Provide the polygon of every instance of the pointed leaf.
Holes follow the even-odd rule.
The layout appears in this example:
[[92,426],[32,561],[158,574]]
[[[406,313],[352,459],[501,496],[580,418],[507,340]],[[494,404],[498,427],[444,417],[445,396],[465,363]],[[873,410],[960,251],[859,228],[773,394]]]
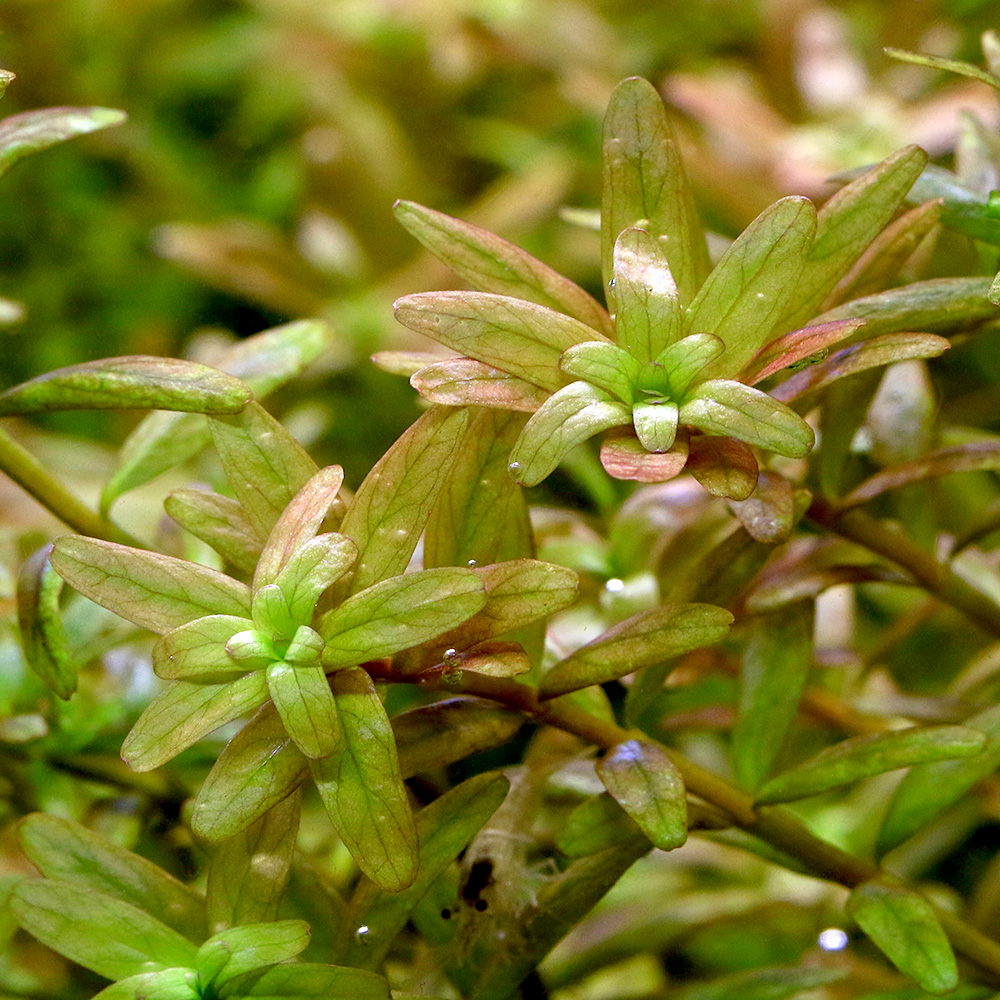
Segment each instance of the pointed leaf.
[[196,943],[203,940],[207,932],[204,901],[199,894],[154,864],[70,820],[48,814],[34,813],[24,819],[19,828],[19,840],[26,855],[38,870],[49,879],[74,883],[87,890],[113,897],[140,909]]
[[441,567],[386,580],[350,597],[321,620],[319,630],[326,644],[321,661],[328,667],[352,666],[368,660],[383,657],[428,640],[460,624],[485,606],[486,595],[482,582],[472,570],[454,567]]
[[266,680],[261,672],[254,672],[227,684],[195,684],[184,681],[171,682],[169,687],[154,699],[142,714],[123,743],[122,756],[133,770],[146,771],[156,768],[222,725],[248,714],[262,704],[268,697]]
[[64,582],[50,564],[51,544],[38,549],[23,565],[18,575],[17,590],[17,610],[19,634],[26,662],[51,691],[64,700],[68,700],[77,689],[76,665],[71,653],[59,610],[59,596]]
[[653,741],[633,739],[618,744],[597,762],[597,773],[606,789],[656,847],[668,851],[680,846],[687,840],[687,812],[686,793],[682,777],[664,750]]
[[124,111],[100,107],[52,107],[24,112],[6,117],[0,123],[0,177],[4,174],[22,157],[36,151],[42,150],[77,136],[126,122],[127,117]]
[[1000,767],[1000,706],[992,706],[965,721],[964,726],[983,733],[987,740],[986,750],[969,758],[917,765],[907,773],[895,791],[878,835],[877,850],[880,855],[900,844],[933,818],[964,797],[974,785]]
[[683,320],[677,287],[668,263],[664,245],[643,229],[630,228],[621,232],[615,241],[613,263],[614,297],[617,307],[615,322],[617,344],[642,363],[653,359],[681,336]]
[[677,434],[679,409],[676,403],[665,401],[661,403],[636,402],[632,409],[633,426],[640,442],[647,451],[658,453],[666,453],[672,448]]
[[299,547],[291,556],[276,578],[275,584],[284,596],[292,619],[296,623],[306,624],[311,621],[316,604],[321,594],[346,574],[357,560],[357,546],[345,534],[329,533],[312,538]]
[[888,57],[899,61],[924,66],[964,76],[987,84],[995,90],[1000,90],[1000,80],[992,73],[984,70],[970,63],[938,56],[927,55],[890,47],[883,50]]
[[806,761],[767,782],[756,796],[759,804],[793,801],[846,785],[862,778],[909,766],[937,761],[974,757],[982,752],[988,742],[981,732],[959,726],[927,726],[850,738],[827,748]]
[[689,441],[689,456],[686,468],[705,490],[713,495],[741,501],[752,495],[759,478],[758,464],[752,450],[742,442],[733,438],[692,435]]
[[560,367],[568,376],[583,380],[626,403],[631,404],[633,397],[633,388],[642,370],[642,364],[621,347],[614,344],[593,341],[572,346],[561,356]]
[[838,380],[874,368],[904,360],[937,357],[951,346],[945,338],[930,334],[885,334],[850,346],[838,351],[821,361],[793,375],[771,392],[772,397],[785,404],[795,401],[800,410],[803,406],[799,401]]
[[428,401],[447,406],[478,406],[532,413],[549,397],[547,391],[532,383],[472,358],[455,358],[422,367],[410,377],[410,384]]
[[399,574],[406,568],[439,494],[449,479],[457,445],[463,438],[469,419],[465,411],[437,407],[427,412],[396,441],[365,478],[348,510],[340,530],[354,541],[360,551],[357,568],[351,580],[350,592],[355,593],[380,581]]
[[156,643],[153,650],[154,668],[159,677],[170,680],[185,679],[201,683],[226,683],[245,673],[247,668],[228,655],[226,645],[235,634],[253,627],[251,619],[226,615],[210,615],[188,622],[164,634]]
[[419,812],[416,822],[420,848],[418,878],[408,889],[392,894],[381,892],[373,882],[366,880],[359,885],[351,899],[350,926],[367,926],[370,933],[361,941],[354,937],[343,959],[346,965],[379,969],[397,935],[404,927],[413,909],[450,864],[454,861],[504,800],[510,785],[505,775],[494,773],[478,774],[453,788]]
[[449,348],[548,390],[558,389],[565,381],[558,367],[560,354],[572,345],[592,340],[603,341],[607,339],[596,330],[559,312],[520,299],[487,293],[458,291],[419,293],[402,297],[393,304],[397,320],[410,329],[428,336]]
[[661,453],[652,453],[647,451],[633,433],[612,433],[605,437],[601,447],[600,460],[603,467],[614,478],[649,483],[665,482],[680,474],[688,461],[688,436],[681,428],[670,449]]
[[[168,494],[164,501],[165,512],[180,526],[209,545],[242,572],[253,573],[262,548],[262,542],[238,501],[207,490],[179,489]],[[210,433],[206,424],[205,431],[206,439],[210,440]]]
[[299,793],[292,793],[248,827],[221,843],[212,854],[208,869],[207,904],[210,927],[215,934],[226,927],[275,919],[287,880],[295,848],[299,822],[300,798]]
[[732,437],[791,458],[802,458],[812,449],[815,439],[812,429],[801,417],[782,403],[761,391],[727,379],[715,379],[699,383],[680,408],[680,422],[696,427],[707,434]]
[[295,667],[287,663],[280,662],[271,665],[266,672],[268,691],[285,728],[303,754],[311,758],[328,757],[338,752],[343,744],[338,714],[323,668]]
[[[645,230],[661,245],[678,288],[681,305],[688,305],[710,269],[707,249],[678,146],[659,94],[649,82],[637,77],[622,81],[614,90],[604,119],[603,140],[603,189],[601,219],[602,271],[606,288],[613,277],[614,244],[623,230],[635,227]],[[615,311],[613,286],[607,290],[611,312]]]
[[691,650],[717,642],[725,637],[733,620],[731,613],[721,608],[703,604],[677,604],[663,606],[633,616],[614,626],[567,658],[554,665],[543,678],[539,690],[541,698],[549,698],[592,685],[609,681]]
[[230,487],[242,505],[248,519],[262,539],[266,538],[291,500],[319,469],[292,435],[257,403],[251,403],[238,415],[213,417],[210,423],[211,433]]
[[389,985],[383,977],[360,969],[308,963],[279,964],[261,973],[252,973],[226,984],[223,994],[224,998],[253,998],[257,1000],[331,1000],[335,998],[349,998],[353,1000],[390,1000]]
[[816,212],[811,202],[804,198],[788,197],[780,200],[761,213],[727,250],[702,287],[688,311],[684,328],[691,333],[711,333],[722,339],[726,346],[725,353],[705,370],[707,377],[731,377],[740,371],[771,337],[772,331],[798,287],[798,279],[811,248],[816,230]]
[[862,253],[889,222],[927,162],[927,154],[917,146],[909,146],[896,152],[839,191],[821,209],[817,219],[816,240],[801,277],[797,294],[782,319],[785,328],[801,326],[819,312],[825,299]]
[[768,344],[751,360],[740,374],[739,379],[749,385],[754,385],[780,370],[805,363],[813,356],[815,361],[820,361],[826,356],[828,347],[849,338],[864,325],[863,320],[853,319],[807,327],[792,331]]
[[0,417],[61,410],[123,408],[150,408],[224,414],[239,413],[253,397],[250,389],[240,381],[215,369],[189,361],[141,356],[131,356],[97,360],[54,370],[0,393]]
[[192,817],[192,828],[197,835],[213,844],[239,834],[289,797],[308,776],[308,763],[288,735],[273,705],[267,703],[243,728],[223,750],[196,797]]
[[84,596],[139,626],[161,634],[203,615],[224,614],[243,617],[250,615],[249,588],[231,578],[209,568],[165,555],[80,536],[64,536],[56,540],[51,557],[52,565],[60,575]]
[[800,601],[773,614],[753,617],[740,675],[740,695],[738,715],[732,734],[732,760],[736,782],[745,789],[753,792],[768,773],[781,748],[788,729],[797,712],[799,700],[812,662],[812,640],[813,606],[811,602]]
[[549,475],[574,447],[600,431],[631,423],[631,408],[585,382],[574,382],[554,394],[529,420],[510,455],[509,470],[515,482],[529,486],[536,485]]
[[265,923],[252,923],[226,929],[217,933],[202,945],[197,954],[195,965],[201,975],[203,991],[209,989],[245,973],[294,958],[308,946],[310,937],[308,924],[301,920],[284,920]]
[[681,398],[688,389],[692,381],[712,362],[724,353],[725,346],[721,339],[712,334],[690,334],[669,346],[655,358],[654,366],[663,370],[670,387],[671,394],[676,398]]
[[255,572],[253,585],[254,589],[273,583],[295,551],[315,536],[336,499],[343,482],[343,471],[341,467],[333,465],[320,470],[308,480],[283,510],[268,537]]
[[608,313],[584,290],[520,248],[486,230],[408,201],[397,201],[394,207],[396,217],[408,231],[458,275],[479,291],[495,293],[530,301],[568,315],[606,335],[612,335],[612,326]]
[[397,892],[412,884],[417,875],[418,857],[417,832],[399,769],[394,737],[385,710],[370,678],[361,669],[343,669],[334,674],[331,681],[344,736],[344,750],[334,758],[310,761],[310,766],[326,810],[340,837],[363,872],[385,891]]
[[24,929],[45,944],[74,961],[110,979],[119,979],[159,969],[193,966],[197,949],[191,942],[141,909],[74,883],[47,879],[25,879],[16,886],[9,901],[10,910]]
[[791,484],[784,477],[763,470],[759,475],[756,488],[749,498],[742,501],[730,501],[729,507],[754,540],[770,544],[776,544],[788,538],[795,523],[795,506]]
[[958,984],[958,974],[954,953],[932,907],[926,900],[911,890],[884,880],[865,882],[855,889],[848,898],[847,911],[865,933],[887,956],[900,971],[914,979],[922,989],[935,993],[946,993]]

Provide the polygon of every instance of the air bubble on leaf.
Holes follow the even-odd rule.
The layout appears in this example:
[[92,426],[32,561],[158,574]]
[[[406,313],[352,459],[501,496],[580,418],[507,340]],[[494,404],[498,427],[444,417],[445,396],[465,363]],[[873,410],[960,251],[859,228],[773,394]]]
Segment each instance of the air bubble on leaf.
[[477,561],[474,559],[469,559],[467,563],[468,568],[473,569],[477,567]]
[[360,925],[355,932],[355,939],[358,944],[367,945],[371,943],[371,936],[370,928],[366,925]]
[[462,661],[457,649],[450,647],[443,652],[443,661],[448,667],[456,668],[460,666]]
[[521,465],[518,461],[513,461],[508,464],[508,469],[509,473],[514,474],[519,473],[521,469]]
[[837,951],[842,950],[847,947],[848,941],[848,936],[845,931],[839,928],[826,928],[818,936],[817,943],[820,948],[825,951]]
[[608,282],[608,287],[613,288],[615,287],[616,283],[616,279],[612,277]]
[[608,592],[616,593],[623,591],[625,587],[625,584],[623,580],[619,578],[611,578],[606,581],[605,588]]

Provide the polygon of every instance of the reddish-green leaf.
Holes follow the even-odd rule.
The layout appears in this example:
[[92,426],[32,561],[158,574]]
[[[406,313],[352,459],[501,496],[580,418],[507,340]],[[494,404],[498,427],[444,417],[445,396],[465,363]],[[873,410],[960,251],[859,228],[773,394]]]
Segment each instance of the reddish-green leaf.
[[246,672],[246,668],[228,655],[226,645],[235,634],[253,628],[251,619],[226,615],[210,615],[186,623],[164,634],[156,643],[153,650],[154,668],[160,677],[170,680],[185,679],[200,683],[226,683]]
[[687,469],[706,491],[715,496],[725,497],[738,501],[746,500],[753,492],[758,482],[759,472],[757,461],[751,449],[741,441],[727,437],[713,437],[698,434],[690,436],[689,445],[689,455]]
[[76,962],[110,979],[119,979],[159,969],[193,966],[197,949],[190,941],[143,910],[73,882],[45,879],[25,879],[15,887],[9,901],[9,908],[22,927],[43,943]]
[[56,540],[51,557],[52,564],[58,573],[78,591],[93,601],[139,626],[162,633],[203,615],[222,614],[246,617],[250,613],[249,588],[231,578],[209,568],[165,555],[80,536],[64,536]]
[[71,654],[59,610],[59,598],[63,581],[50,564],[51,545],[45,545],[26,560],[18,575],[17,590],[17,610],[19,634],[26,662],[52,692],[67,701],[77,689],[76,664]]
[[754,385],[782,369],[796,365],[813,355],[817,356],[815,360],[822,360],[829,346],[848,338],[864,325],[863,320],[853,319],[806,327],[791,332],[765,345],[761,350],[746,366],[739,376],[739,380]]
[[603,391],[583,382],[574,382],[557,392],[530,418],[510,455],[509,471],[515,482],[529,486],[536,485],[549,475],[573,448],[595,434],[613,427],[631,423],[631,408]]
[[633,616],[614,626],[567,658],[554,665],[543,678],[539,691],[540,697],[549,698],[592,685],[606,682],[697,648],[715,643],[725,637],[733,620],[731,613],[722,608],[704,604],[677,604],[663,606]]
[[70,820],[48,814],[34,813],[24,819],[19,828],[19,839],[26,856],[45,877],[73,883],[87,890],[108,895],[140,909],[196,943],[200,943],[207,934],[205,903],[201,896],[156,865]]
[[478,290],[524,299],[568,315],[606,335],[611,335],[612,325],[607,312],[593,298],[577,285],[515,245],[486,230],[408,201],[397,201],[394,207],[396,217],[409,232],[457,274]]
[[[253,573],[262,548],[262,541],[237,500],[210,491],[193,489],[179,489],[168,494],[164,501],[164,509],[171,518],[190,533],[205,542],[242,572]],[[207,424],[204,432],[210,440]]]
[[635,227],[645,230],[660,244],[677,286],[681,306],[689,304],[710,268],[707,248],[686,175],[680,151],[658,92],[648,81],[635,77],[620,82],[613,92],[604,120],[603,143],[603,186],[601,219],[602,270],[611,310],[615,311],[614,287],[609,285],[614,276],[614,246],[622,231]]
[[0,417],[60,410],[121,408],[151,408],[215,414],[239,413],[253,397],[250,389],[238,379],[212,368],[192,362],[175,359],[140,356],[129,356],[97,360],[54,370],[0,393]]
[[795,523],[795,506],[792,487],[788,480],[778,474],[762,471],[759,475],[756,488],[749,498],[742,501],[730,501],[729,506],[751,537],[758,541],[773,544],[786,540],[790,534]]
[[213,439],[229,484],[259,536],[265,540],[288,504],[319,469],[301,446],[284,427],[257,403],[251,403],[238,415],[213,417],[210,424]]
[[768,781],[757,795],[757,802],[769,804],[800,799],[849,784],[859,779],[905,767],[939,761],[973,757],[983,752],[987,738],[976,730],[958,726],[926,726],[850,738],[824,750],[795,767]]
[[681,336],[683,320],[678,290],[668,263],[665,246],[644,229],[629,228],[619,234],[614,244],[613,273],[614,286],[613,297],[616,304],[615,328],[617,344],[640,362],[650,361]]
[[691,333],[712,333],[726,344],[726,352],[706,369],[707,377],[731,377],[738,373],[769,339],[788,302],[798,289],[798,278],[812,246],[816,228],[816,212],[811,202],[804,198],[791,197],[780,200],[760,214],[728,249],[703,285],[689,308],[684,329]]
[[649,740],[632,739],[615,745],[597,764],[597,772],[606,789],[655,846],[663,850],[671,850],[682,845],[687,840],[687,808],[684,782],[676,767],[662,748]]
[[410,384],[428,401],[447,406],[478,406],[532,413],[548,398],[548,392],[533,383],[471,358],[455,358],[422,367],[410,377]]
[[601,445],[600,460],[607,473],[615,478],[648,483],[666,482],[683,472],[688,459],[688,436],[681,430],[668,452],[648,453],[634,433],[614,433],[607,435]]
[[339,835],[361,869],[374,882],[389,893],[399,891],[412,884],[416,877],[419,858],[416,828],[400,773],[394,737],[385,710],[370,678],[361,669],[343,669],[334,674],[331,681],[344,736],[344,748],[336,757],[311,761],[310,766],[326,810]]
[[125,122],[127,117],[124,111],[100,107],[52,107],[28,111],[6,117],[0,123],[0,176],[7,172],[17,161],[28,154],[48,148],[71,138]]
[[925,899],[913,891],[884,879],[867,882],[856,888],[848,898],[847,910],[865,933],[887,956],[900,971],[914,979],[921,988],[932,993],[946,993],[958,984],[958,973],[954,953],[933,909]]
[[320,667],[297,667],[281,661],[268,667],[266,673],[268,691],[285,728],[301,752],[309,758],[329,757],[340,750],[343,743],[338,714],[324,670]]
[[591,340],[607,341],[598,331],[564,314],[525,300],[487,293],[457,291],[421,293],[402,297],[394,305],[396,318],[404,325],[417,332],[425,334],[452,349],[550,391],[557,389],[566,382],[559,368],[559,357],[569,346]]
[[154,769],[172,758],[204,736],[225,724],[248,714],[261,705],[268,697],[267,684],[262,672],[254,672],[227,684],[195,684],[185,681],[171,682],[169,687],[154,699],[142,714],[122,745],[122,757],[135,771],[146,771]]

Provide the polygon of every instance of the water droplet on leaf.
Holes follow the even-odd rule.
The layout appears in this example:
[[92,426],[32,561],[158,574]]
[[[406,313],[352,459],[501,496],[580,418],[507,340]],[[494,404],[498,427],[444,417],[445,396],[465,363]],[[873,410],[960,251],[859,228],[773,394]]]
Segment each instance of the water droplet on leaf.
[[477,568],[477,561],[474,559],[469,559],[467,563],[468,568]]
[[443,652],[443,661],[448,667],[456,668],[461,665],[461,658],[456,648],[449,647]]
[[610,592],[615,593],[624,590],[625,585],[623,580],[619,578],[610,578],[605,585],[605,589]]
[[370,934],[370,928],[366,925],[360,925],[355,932],[355,939],[357,943],[366,945],[371,943]]

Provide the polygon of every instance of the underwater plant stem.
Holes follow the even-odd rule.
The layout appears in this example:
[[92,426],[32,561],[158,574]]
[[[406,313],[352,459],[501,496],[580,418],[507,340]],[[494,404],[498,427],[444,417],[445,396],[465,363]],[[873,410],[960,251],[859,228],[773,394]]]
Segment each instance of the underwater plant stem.
[[89,508],[68,491],[64,485],[47,471],[36,458],[0,427],[0,469],[51,513],[80,534],[109,541],[141,547],[145,547],[115,525]]
[[939,559],[918,544],[897,525],[876,519],[858,509],[840,510],[835,502],[817,495],[810,505],[807,515],[813,522],[894,562],[908,572],[928,593],[959,610],[989,633],[1000,637],[1000,605],[954,571],[947,561]]

